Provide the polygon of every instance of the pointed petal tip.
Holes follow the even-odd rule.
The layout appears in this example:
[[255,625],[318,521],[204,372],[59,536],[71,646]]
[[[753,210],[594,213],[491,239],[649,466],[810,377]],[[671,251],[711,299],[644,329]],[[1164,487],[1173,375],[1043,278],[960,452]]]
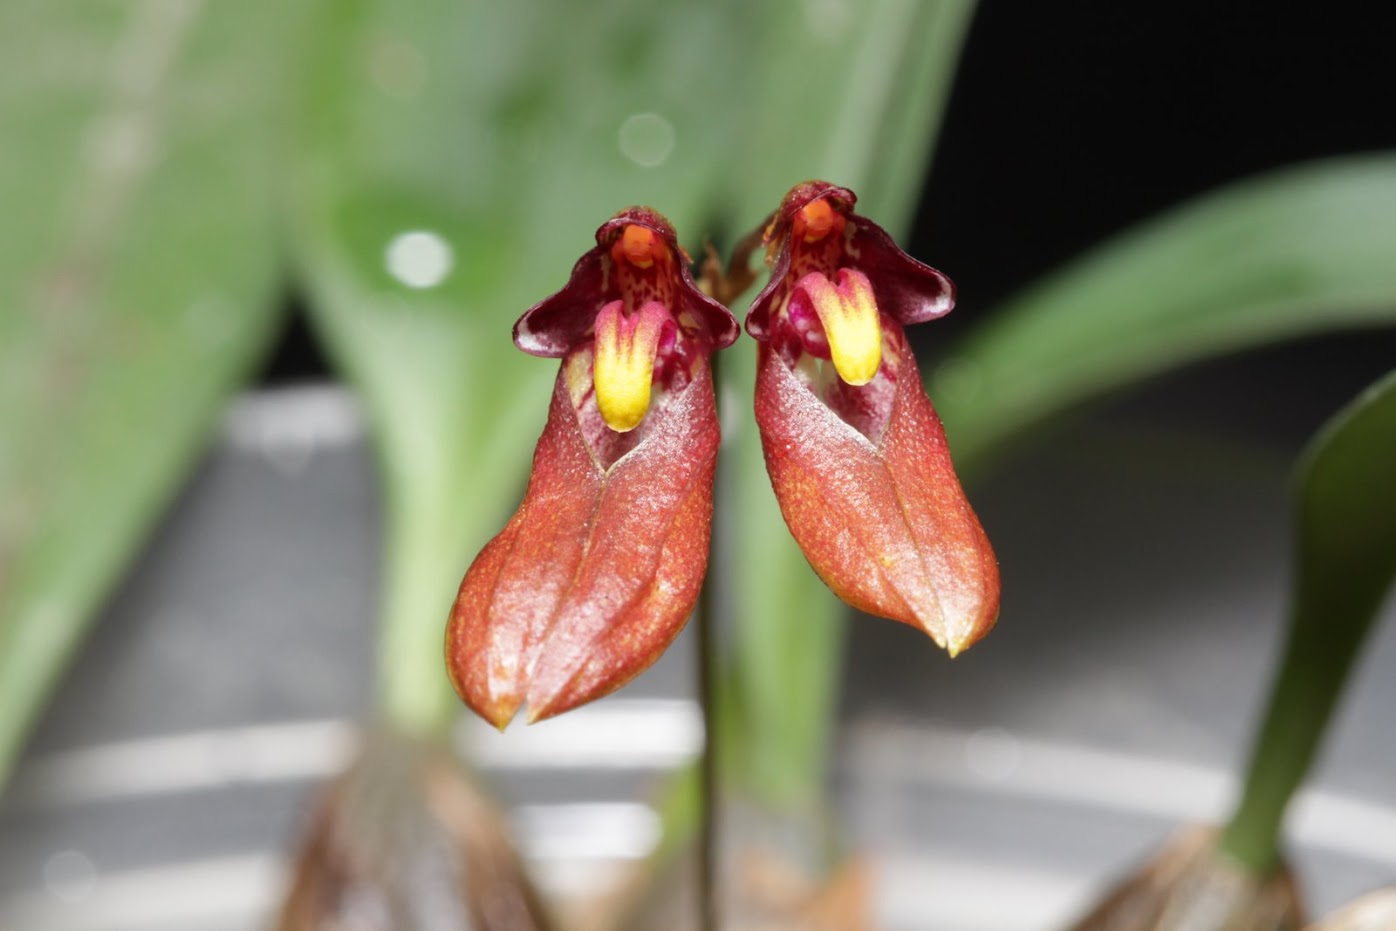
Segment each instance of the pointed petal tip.
[[973,632],[963,632],[963,633],[949,637],[944,645],[948,657],[953,660],[980,640]]
[[516,716],[522,702],[521,697],[514,695],[494,696],[484,701],[478,701],[466,696],[462,696],[470,710],[501,733],[503,733]]
[[526,709],[526,725],[532,725],[542,722],[562,714],[590,701],[591,697],[580,700],[570,700],[558,692],[551,695],[535,698],[531,697]]
[[945,645],[948,655],[953,659],[980,641],[990,632],[997,622],[998,613],[996,609],[986,618],[977,618],[968,623],[957,626],[950,634]]
[[991,601],[986,600],[966,613],[951,612],[947,614],[939,600],[913,607],[905,611],[887,610],[884,616],[910,626],[925,634],[953,660],[985,637],[996,624],[998,616],[997,594],[995,590]]
[[981,639],[982,633],[967,629],[963,630],[945,629],[943,624],[937,623],[935,630],[918,622],[913,622],[913,626],[918,627],[930,637],[937,647],[945,651],[949,658],[953,659],[962,654]]
[[492,726],[501,733],[504,733],[508,726],[516,716],[516,710],[501,710],[493,713],[480,715]]
[[[918,618],[914,618],[910,620],[902,621],[920,630],[928,636],[938,648],[950,650],[939,624],[931,625],[923,622]],[[903,620],[900,618],[893,618],[896,620]]]
[[610,693],[629,680],[629,675],[619,678],[611,677],[601,682],[586,678],[577,668],[569,668],[565,672],[549,674],[545,672],[530,683],[527,698],[527,724],[535,724],[563,714]]
[[918,623],[913,625],[918,627],[929,636],[938,647],[944,650],[950,659],[954,659],[979,642],[992,626],[992,624],[977,628],[967,628],[946,633],[936,630],[932,630]]

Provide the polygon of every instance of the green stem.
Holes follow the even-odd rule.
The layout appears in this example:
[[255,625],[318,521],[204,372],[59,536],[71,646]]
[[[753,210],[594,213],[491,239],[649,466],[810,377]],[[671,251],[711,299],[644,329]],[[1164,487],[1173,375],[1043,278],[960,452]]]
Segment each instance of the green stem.
[[1307,773],[1375,615],[1375,610],[1346,610],[1329,604],[1323,609],[1301,604],[1292,615],[1282,662],[1275,679],[1265,717],[1246,775],[1242,799],[1221,837],[1222,850],[1255,874],[1271,872],[1280,863],[1279,838],[1286,807]]
[[[443,377],[433,375],[425,360],[418,360],[424,376],[415,380],[400,379],[392,404],[384,404],[374,419],[380,434],[387,514],[383,607],[379,654],[380,710],[397,729],[421,737],[443,737],[462,708],[446,675],[443,651],[445,625],[462,576],[478,549],[499,529],[526,476],[527,411],[537,407],[538,394],[533,385],[519,382],[484,384],[442,392]],[[468,400],[485,396],[494,390],[492,415],[487,422],[471,417]],[[480,369],[468,355],[464,338],[453,340],[466,373]]]
[[698,695],[704,722],[704,742],[700,766],[700,790],[701,820],[698,857],[699,927],[702,931],[718,931],[720,913],[718,880],[719,842],[718,743],[717,729],[721,718],[715,706],[716,644],[711,589],[705,585],[700,596],[696,618],[698,639],[697,652]]
[[1309,769],[1333,711],[1396,572],[1396,492],[1389,479],[1396,468],[1396,375],[1395,371],[1372,386],[1327,423],[1308,446],[1298,473],[1296,508],[1295,588],[1285,651],[1247,776],[1242,800],[1221,838],[1222,850],[1256,873],[1272,869],[1279,861],[1278,838],[1288,802]]
[[465,568],[460,526],[453,521],[454,509],[441,505],[452,500],[450,493],[435,491],[431,482],[389,481],[389,505],[379,664],[380,708],[391,723],[402,732],[423,737],[443,736],[457,716],[460,704],[445,674],[443,656],[443,632],[456,586]]
[[[745,797],[777,813],[800,816],[821,810],[826,800],[825,779],[828,746],[836,714],[846,609],[822,584],[791,537],[772,491],[755,425],[743,424],[724,451],[718,485],[723,507],[718,513],[718,566],[724,583],[729,583],[737,621],[730,632],[731,648],[721,687],[735,694],[725,696],[718,709],[727,719],[719,729],[725,746],[731,748],[723,770],[729,784]],[[734,394],[746,403],[755,394],[755,342],[746,340],[726,351],[724,372],[733,374]]]

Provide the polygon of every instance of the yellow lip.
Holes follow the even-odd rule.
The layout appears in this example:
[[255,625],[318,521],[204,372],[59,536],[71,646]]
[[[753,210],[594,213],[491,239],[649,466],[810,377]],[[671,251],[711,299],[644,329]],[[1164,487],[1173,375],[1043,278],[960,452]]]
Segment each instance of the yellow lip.
[[812,272],[804,276],[796,285],[810,300],[825,331],[834,367],[842,380],[851,385],[858,386],[866,384],[876,376],[881,364],[882,338],[878,309],[870,281],[862,272],[847,268],[839,270],[837,285],[822,273]]
[[593,376],[598,408],[608,427],[618,432],[628,432],[640,424],[648,410],[656,356],[663,329],[670,316],[666,308],[658,302],[646,302],[637,312],[626,315],[622,301],[616,300],[605,305],[598,315],[595,326]]

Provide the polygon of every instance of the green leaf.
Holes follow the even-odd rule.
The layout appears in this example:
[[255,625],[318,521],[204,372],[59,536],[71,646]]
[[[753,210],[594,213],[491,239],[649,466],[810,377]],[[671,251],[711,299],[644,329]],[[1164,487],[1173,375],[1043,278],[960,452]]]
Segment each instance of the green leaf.
[[192,464],[225,398],[245,377],[274,329],[277,301],[273,198],[267,170],[285,64],[298,23],[294,3],[223,4],[160,0],[103,5],[25,1],[6,4],[0,28],[0,198],[0,463],[0,781],[86,625]]
[[1242,801],[1223,838],[1223,849],[1256,872],[1269,869],[1278,859],[1278,837],[1285,808],[1308,770],[1338,699],[1396,572],[1396,373],[1394,369],[1331,419],[1311,442],[1298,469],[1295,506],[1295,569],[1286,647],[1248,772]]
[[1016,433],[1086,399],[1145,376],[1231,349],[1323,330],[1396,322],[1396,156],[1384,154],[1304,165],[1226,187],[1116,237],[1009,302],[937,369],[931,386],[959,462],[972,462]]

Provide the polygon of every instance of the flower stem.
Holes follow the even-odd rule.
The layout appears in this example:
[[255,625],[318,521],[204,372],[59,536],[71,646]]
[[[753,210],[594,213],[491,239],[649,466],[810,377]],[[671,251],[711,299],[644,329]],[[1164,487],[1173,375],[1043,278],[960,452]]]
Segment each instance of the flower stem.
[[[718,724],[722,714],[719,704],[720,659],[716,626],[715,567],[710,567],[710,572],[701,589],[696,613],[697,635],[697,692],[704,723],[704,740],[699,769],[699,802],[698,875],[699,931],[716,931],[719,927],[719,882],[718,878],[719,846],[719,787],[718,746],[720,738]],[[715,386],[720,385],[720,360],[714,355],[711,374]],[[715,486],[715,513],[721,499],[720,486]]]
[[444,735],[458,715],[459,703],[443,670],[442,633],[456,581],[464,566],[459,529],[451,524],[452,510],[441,505],[449,496],[430,493],[424,486],[403,482],[388,497],[389,505],[381,632],[379,649],[380,709],[401,732],[426,738]]
[[697,663],[698,695],[704,721],[704,742],[700,765],[700,829],[698,859],[699,928],[703,931],[717,931],[719,911],[718,865],[719,853],[719,806],[716,726],[720,716],[716,708],[715,689],[716,667],[713,599],[710,586],[705,585],[700,595],[696,618],[698,638]]

